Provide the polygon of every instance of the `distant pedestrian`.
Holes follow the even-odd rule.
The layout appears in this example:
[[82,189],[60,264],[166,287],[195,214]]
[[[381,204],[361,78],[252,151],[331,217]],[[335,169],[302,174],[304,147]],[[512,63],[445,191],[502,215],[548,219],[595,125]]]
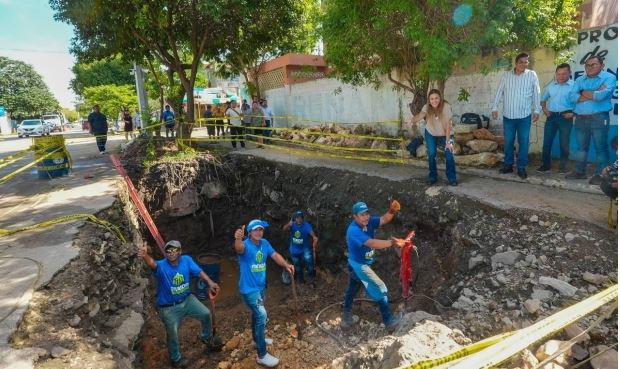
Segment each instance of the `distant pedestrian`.
[[237,146],[237,140],[239,140],[242,148],[245,148],[244,133],[242,122],[242,113],[237,107],[236,101],[233,101],[230,106],[226,111],[225,114],[228,120],[230,126],[231,136],[231,143],[234,150]]
[[135,110],[133,116],[132,115],[133,120],[134,128],[138,130],[139,134],[141,134],[143,129],[142,118],[140,112],[138,108],[135,108]]
[[556,67],[555,78],[550,84],[546,86],[541,97],[541,106],[546,118],[544,129],[543,149],[542,156],[542,164],[536,171],[540,173],[548,173],[551,169],[551,150],[557,132],[559,132],[560,156],[560,161],[558,173],[566,174],[569,155],[570,134],[572,129],[572,125],[574,104],[570,102],[569,96],[574,82],[570,79],[571,73],[570,65],[566,63],[562,63]]
[[382,319],[385,326],[390,332],[396,329],[403,315],[393,316],[388,301],[388,291],[385,284],[370,267],[374,262],[374,254],[375,250],[388,248],[394,246],[400,247],[404,246],[405,240],[394,238],[387,240],[375,239],[375,232],[379,227],[392,221],[395,215],[400,209],[400,204],[395,200],[390,203],[388,211],[383,216],[371,216],[367,205],[363,202],[356,202],[352,208],[353,220],[348,227],[346,233],[349,279],[343,306],[343,315],[341,323],[343,328],[348,328],[357,322],[353,319],[352,310],[354,298],[363,285],[368,296],[378,303]]
[[219,291],[219,287],[194,261],[190,256],[181,255],[181,242],[172,239],[164,246],[165,258],[156,261],[148,254],[147,241],[138,250],[138,255],[153,272],[158,284],[156,302],[159,310],[159,314],[166,328],[166,337],[168,352],[171,363],[174,368],[185,368],[189,363],[182,358],[179,345],[178,330],[182,320],[186,317],[191,317],[200,321],[202,328],[200,337],[209,351],[219,351],[222,346],[221,339],[213,335],[212,328],[212,316],[208,308],[203,304],[191,293],[190,284],[190,277],[197,277],[208,284],[210,292],[216,295]]
[[265,144],[270,144],[270,139],[266,139],[271,136],[272,132],[272,127],[276,126],[275,125],[274,120],[274,115],[272,109],[268,105],[267,99],[264,99],[261,105],[263,111],[264,119],[264,125],[265,129],[263,131],[263,137],[268,137],[263,140]]
[[207,129],[207,133],[209,138],[215,138],[215,123],[213,119],[213,116],[212,105],[207,105],[206,110],[203,116],[205,119]]
[[529,64],[529,54],[521,53],[515,57],[515,66],[511,71],[507,72],[502,76],[495,98],[492,109],[492,119],[498,119],[498,108],[501,102],[503,106],[504,157],[503,167],[498,171],[502,174],[513,173],[515,137],[518,141],[519,147],[517,162],[517,174],[522,179],[527,179],[526,169],[528,162],[529,145],[531,122],[538,122],[540,111],[540,93],[539,82],[536,72],[527,68]]
[[125,133],[125,140],[129,140],[129,137],[134,138],[133,129],[133,122],[131,114],[130,114],[128,109],[125,108],[122,114],[123,128],[123,129]]
[[570,94],[570,101],[576,104],[574,111],[576,115],[574,126],[577,143],[577,150],[575,154],[575,166],[573,171],[566,176],[567,179],[587,179],[586,164],[591,139],[594,144],[598,164],[594,175],[590,180],[590,184],[600,185],[601,181],[600,173],[608,164],[608,131],[610,120],[609,112],[614,108],[611,100],[617,86],[617,80],[616,76],[604,70],[604,59],[599,56],[592,56],[585,61],[586,74],[576,79]]
[[255,137],[255,139],[258,144],[258,148],[263,148],[262,143],[263,141],[261,136],[263,131],[262,127],[266,126],[265,125],[264,118],[264,114],[258,102],[253,102],[252,106],[251,117],[251,126],[254,127],[253,133]]
[[267,320],[267,312],[264,305],[266,282],[267,258],[271,257],[276,263],[287,270],[290,274],[294,276],[294,266],[288,263],[280,254],[275,251],[270,243],[263,237],[264,229],[269,225],[262,220],[256,219],[249,222],[247,226],[248,237],[244,239],[246,229],[245,225],[235,231],[234,236],[234,249],[238,255],[240,276],[239,287],[242,298],[251,311],[252,336],[257,352],[257,362],[268,367],[275,367],[280,360],[267,352],[267,345],[273,343],[272,339],[265,338],[265,327]]
[[215,120],[216,128],[216,135],[219,136],[223,136],[224,134],[224,119],[225,109],[223,104],[217,104],[213,113],[215,118],[218,118]]
[[293,215],[291,220],[283,226],[283,231],[290,230],[289,252],[294,265],[296,278],[299,283],[304,283],[304,274],[303,270],[305,266],[310,281],[315,279],[316,273],[315,267],[314,252],[318,243],[318,238],[314,232],[311,224],[304,219],[304,213],[298,209]]
[[168,138],[170,133],[171,137],[174,138],[175,136],[175,116],[174,112],[171,111],[171,109],[170,105],[166,105],[165,107],[165,111],[162,113],[161,118],[161,122],[164,123],[166,131],[165,130],[167,139]]
[[433,186],[437,181],[437,167],[436,158],[438,145],[445,147],[445,156],[446,164],[445,173],[449,183],[452,187],[457,185],[456,168],[453,151],[452,126],[452,111],[450,106],[443,98],[440,91],[436,89],[432,89],[428,95],[427,102],[423,107],[420,112],[411,118],[411,123],[416,123],[422,119],[426,119],[426,126],[424,132],[424,140],[426,144],[429,172],[428,183]]
[[90,133],[94,135],[96,139],[97,146],[100,154],[105,154],[106,150],[105,146],[107,141],[108,125],[106,116],[100,112],[100,108],[99,105],[94,105],[92,111],[87,118],[89,125]]

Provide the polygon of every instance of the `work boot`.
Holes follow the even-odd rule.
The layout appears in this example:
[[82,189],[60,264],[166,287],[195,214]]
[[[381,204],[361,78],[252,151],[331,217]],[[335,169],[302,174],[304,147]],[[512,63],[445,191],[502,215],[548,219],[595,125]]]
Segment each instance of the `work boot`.
[[203,343],[207,346],[206,347],[207,352],[219,352],[222,350],[223,344],[222,339],[218,336],[211,336],[210,338],[206,339],[202,339]]
[[355,325],[359,322],[359,317],[350,313],[351,312],[348,313],[344,312],[340,324],[341,328],[346,329],[348,329]]
[[566,179],[585,179],[588,177],[584,174],[573,171],[565,176]]
[[602,177],[599,175],[593,175],[589,181],[589,184],[594,185],[600,185],[602,182]]
[[402,320],[403,314],[404,313],[400,312],[395,315],[392,318],[388,324],[386,324],[386,330],[390,333],[394,332],[398,327],[398,326]]
[[267,367],[274,367],[278,365],[279,361],[279,359],[275,357],[268,353],[267,353],[261,358],[257,358],[257,363],[261,365],[263,365]]
[[504,174],[513,173],[513,168],[512,166],[510,167],[502,167],[499,171],[500,174]]

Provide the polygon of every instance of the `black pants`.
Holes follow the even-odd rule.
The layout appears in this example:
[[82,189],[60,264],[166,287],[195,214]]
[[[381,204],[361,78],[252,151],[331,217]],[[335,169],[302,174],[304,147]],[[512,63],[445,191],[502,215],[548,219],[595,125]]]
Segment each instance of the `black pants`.
[[107,134],[103,133],[98,133],[100,134],[95,134],[96,138],[96,143],[100,152],[104,152],[105,151],[105,147],[107,140]]
[[232,126],[231,124],[230,128],[231,132],[231,143],[233,148],[236,148],[237,146],[236,140],[239,140],[242,148],[245,148],[244,133],[244,128],[240,126]]

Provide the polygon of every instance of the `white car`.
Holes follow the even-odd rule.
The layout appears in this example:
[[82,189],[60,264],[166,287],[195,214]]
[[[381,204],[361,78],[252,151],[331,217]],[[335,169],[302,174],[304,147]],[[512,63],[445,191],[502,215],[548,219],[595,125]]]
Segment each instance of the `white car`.
[[57,131],[61,132],[63,131],[63,127],[64,121],[63,116],[59,114],[51,113],[53,114],[47,114],[42,116],[42,120],[43,120],[51,125],[51,130],[53,131]]
[[50,129],[48,125],[44,123],[41,119],[30,119],[26,120],[23,120],[21,124],[17,127],[17,131],[18,137],[25,137],[37,135],[39,136],[50,135]]

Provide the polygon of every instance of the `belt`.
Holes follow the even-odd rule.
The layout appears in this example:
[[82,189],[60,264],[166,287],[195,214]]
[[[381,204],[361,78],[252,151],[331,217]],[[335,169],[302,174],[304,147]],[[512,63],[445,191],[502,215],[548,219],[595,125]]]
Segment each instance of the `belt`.
[[584,118],[592,118],[596,116],[603,115],[607,115],[610,113],[606,112],[598,112],[600,113],[586,114],[577,114],[577,117]]
[[172,303],[159,305],[158,307],[161,308],[165,308],[170,307],[181,304],[186,300],[187,296],[179,300]]

